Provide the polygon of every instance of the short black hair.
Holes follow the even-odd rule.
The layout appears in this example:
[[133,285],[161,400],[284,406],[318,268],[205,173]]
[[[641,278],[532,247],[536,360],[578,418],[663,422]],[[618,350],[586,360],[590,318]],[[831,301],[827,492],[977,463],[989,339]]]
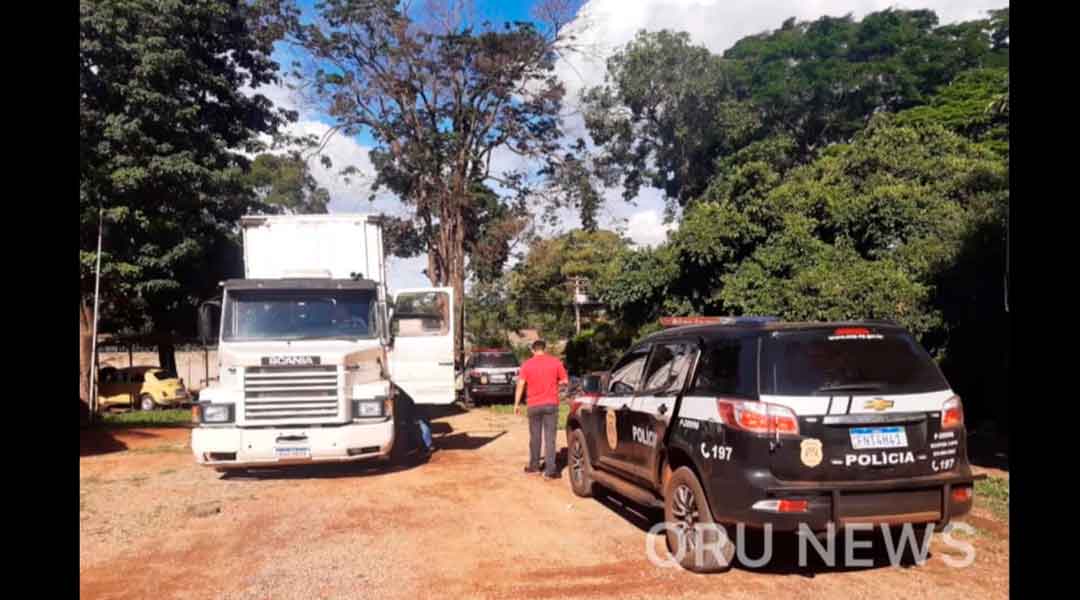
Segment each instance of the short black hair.
[[531,349],[534,351],[545,350],[546,348],[546,344],[544,340],[535,340],[531,345]]

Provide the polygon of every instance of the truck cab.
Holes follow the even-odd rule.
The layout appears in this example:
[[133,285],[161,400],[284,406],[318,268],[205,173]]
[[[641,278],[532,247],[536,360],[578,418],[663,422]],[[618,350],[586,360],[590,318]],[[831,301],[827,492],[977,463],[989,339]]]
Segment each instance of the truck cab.
[[403,289],[395,298],[386,289],[381,224],[377,217],[364,215],[247,216],[243,218],[245,278],[224,281],[221,301],[205,312],[200,329],[217,329],[220,381],[204,390],[193,413],[192,451],[198,463],[221,470],[318,462],[341,462],[388,456],[400,440],[402,415],[416,405],[453,403],[454,399],[452,293],[446,288]]

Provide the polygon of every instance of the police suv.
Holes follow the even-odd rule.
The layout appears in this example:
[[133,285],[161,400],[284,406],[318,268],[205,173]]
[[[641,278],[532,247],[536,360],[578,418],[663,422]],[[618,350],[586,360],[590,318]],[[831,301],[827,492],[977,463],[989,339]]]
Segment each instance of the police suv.
[[[697,524],[765,526],[781,532],[807,528],[815,533],[855,523],[942,527],[951,519],[971,511],[974,477],[966,459],[966,439],[961,402],[928,354],[903,328],[890,322],[793,323],[767,318],[724,318],[715,324],[679,327],[655,333],[636,344],[605,375],[588,377],[584,393],[573,400],[567,424],[570,483],[577,496],[588,497],[597,483],[647,506],[664,507],[668,547],[673,550]],[[675,558],[686,568],[698,571],[720,570],[717,558],[680,552]]]

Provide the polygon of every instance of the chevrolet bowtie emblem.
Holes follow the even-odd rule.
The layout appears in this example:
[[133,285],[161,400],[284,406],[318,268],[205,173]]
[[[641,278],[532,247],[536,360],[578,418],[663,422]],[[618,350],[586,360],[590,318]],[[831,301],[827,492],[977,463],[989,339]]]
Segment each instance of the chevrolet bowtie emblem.
[[877,398],[868,401],[864,404],[864,408],[877,411],[882,411],[894,407],[894,401],[878,398]]

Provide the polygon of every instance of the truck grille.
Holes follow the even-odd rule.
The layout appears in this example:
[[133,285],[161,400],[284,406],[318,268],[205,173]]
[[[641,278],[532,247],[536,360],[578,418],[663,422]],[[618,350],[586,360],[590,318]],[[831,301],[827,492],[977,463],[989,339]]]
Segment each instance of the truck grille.
[[300,423],[334,422],[339,416],[338,380],[337,366],[324,366],[282,367],[249,367],[244,372],[244,418],[249,422],[272,421],[294,421]]

